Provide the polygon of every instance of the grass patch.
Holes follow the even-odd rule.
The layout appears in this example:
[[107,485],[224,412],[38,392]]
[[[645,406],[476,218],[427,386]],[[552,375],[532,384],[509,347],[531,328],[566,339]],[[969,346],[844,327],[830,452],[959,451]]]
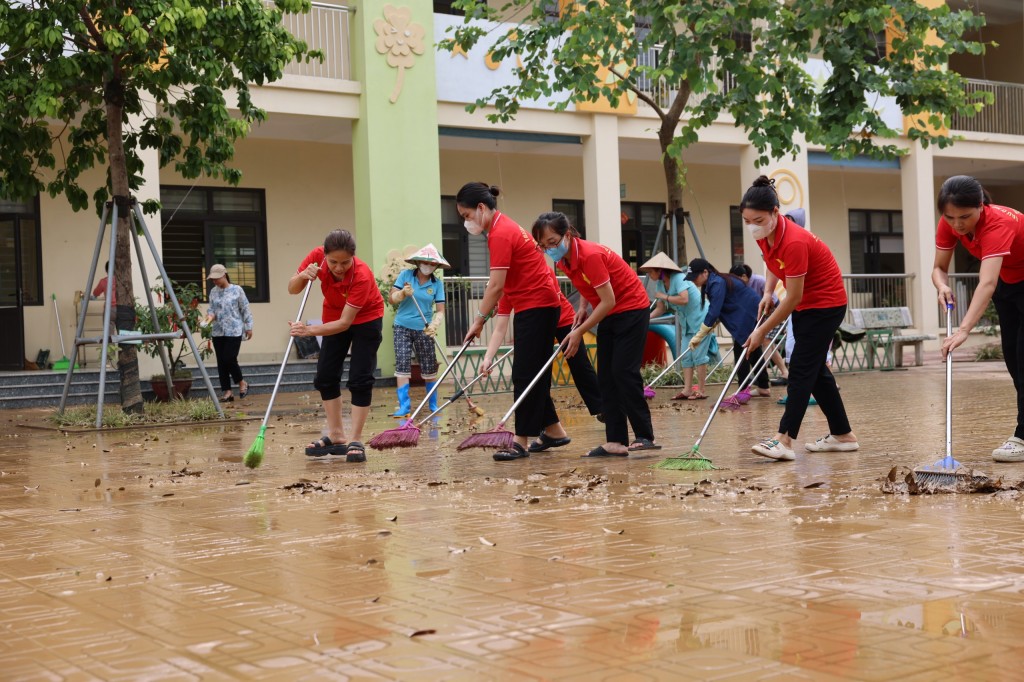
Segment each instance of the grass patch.
[[[102,426],[109,428],[120,428],[139,425],[200,422],[221,419],[214,404],[209,398],[199,400],[176,400],[164,403],[146,403],[144,414],[127,414],[118,406],[104,408]],[[96,419],[96,405],[83,405],[66,409],[63,414],[54,413],[48,417],[49,421],[61,427],[94,427]]]
[[977,347],[975,351],[975,361],[997,361],[1004,359],[1001,343],[993,343]]

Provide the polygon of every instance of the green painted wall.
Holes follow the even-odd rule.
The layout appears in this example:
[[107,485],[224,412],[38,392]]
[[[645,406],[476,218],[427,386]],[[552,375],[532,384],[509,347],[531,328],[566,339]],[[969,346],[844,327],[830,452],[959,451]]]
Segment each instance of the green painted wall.
[[[381,269],[389,251],[411,245],[422,246],[430,242],[441,248],[440,180],[432,3],[425,0],[399,0],[395,3],[376,0],[358,0],[351,18],[352,56],[355,77],[362,85],[359,119],[353,123],[353,159],[357,253],[377,272]],[[378,356],[381,370],[385,375],[393,372],[393,349],[389,308],[385,321],[385,338]],[[388,55],[378,52],[378,24],[395,43],[388,49],[394,59],[412,66],[403,70],[388,64]],[[396,58],[395,53],[403,51],[410,41],[420,48],[421,54]],[[389,21],[385,14],[387,8],[412,11],[408,22],[392,14]],[[400,76],[404,85],[395,102],[390,101]]]

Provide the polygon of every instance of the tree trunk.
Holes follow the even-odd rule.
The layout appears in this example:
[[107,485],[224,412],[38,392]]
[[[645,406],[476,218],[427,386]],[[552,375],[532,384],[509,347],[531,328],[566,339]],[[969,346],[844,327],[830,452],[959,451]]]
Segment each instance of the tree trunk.
[[[115,278],[116,296],[119,306],[134,306],[134,298],[132,275],[130,220],[131,206],[126,200],[130,193],[122,133],[122,122],[124,102],[123,84],[116,76],[106,84],[105,93],[110,180],[113,197],[118,209],[116,252],[112,273]],[[120,397],[122,410],[127,413],[143,413],[144,407],[140,384],[137,352],[134,345],[120,345],[118,356],[118,368],[120,375]]]
[[685,106],[688,101],[691,91],[689,83],[685,80],[680,82],[671,106],[661,116],[661,124],[658,133],[666,184],[668,202],[667,206],[668,214],[676,217],[678,252],[671,253],[671,242],[666,243],[665,252],[682,268],[688,263],[685,233],[686,224],[683,203],[683,192],[684,180],[682,159],[678,156],[672,156],[669,151]]

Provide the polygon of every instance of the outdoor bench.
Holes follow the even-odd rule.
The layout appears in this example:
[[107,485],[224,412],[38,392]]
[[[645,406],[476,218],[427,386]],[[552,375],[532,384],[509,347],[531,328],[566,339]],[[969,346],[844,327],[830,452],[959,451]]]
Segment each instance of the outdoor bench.
[[915,366],[923,365],[923,341],[937,339],[936,335],[924,334],[903,335],[902,330],[912,328],[913,324],[909,307],[899,307],[851,309],[852,324],[866,331],[863,342],[867,347],[868,369],[874,368],[876,363],[882,368],[903,367],[903,349],[907,346],[913,346],[915,353]]

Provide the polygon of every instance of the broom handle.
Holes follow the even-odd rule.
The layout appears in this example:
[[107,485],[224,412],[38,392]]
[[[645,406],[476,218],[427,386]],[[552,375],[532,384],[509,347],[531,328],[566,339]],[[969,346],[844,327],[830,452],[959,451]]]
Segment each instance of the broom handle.
[[698,438],[693,447],[696,450],[709,429],[712,422],[728,391],[732,381],[735,377],[738,371],[740,363],[735,361],[734,367],[721,393],[711,411],[708,418],[701,431]]
[[785,328],[778,331],[769,341],[768,347],[741,383],[737,393],[750,386],[759,373],[766,367],[771,357],[778,349],[783,341],[786,333]]
[[66,357],[66,352],[60,321],[59,313],[55,294],[51,294],[52,299],[53,303],[58,330],[62,352],[62,357]]
[[421,402],[405,423],[405,425],[412,424],[416,416],[427,403],[430,397],[437,391],[444,380],[453,369],[461,356],[475,339],[472,337],[466,340],[453,359],[438,378],[431,389],[427,393]]
[[[289,334],[289,339],[274,386],[262,424],[265,428],[269,419],[283,375],[292,347],[294,343],[294,338]],[[314,280],[309,280],[305,288],[295,320],[301,319],[310,290]],[[318,267],[322,268],[326,262],[326,258]]]
[[713,375],[724,362],[726,357],[724,353],[721,353],[721,357],[714,367],[709,370],[707,376],[710,377]]
[[653,388],[662,377],[692,349],[688,347],[681,353],[670,363],[648,384],[646,388]]
[[[448,406],[460,398],[462,394],[488,374],[482,372],[473,379],[463,387],[462,387],[450,398],[436,410],[415,424],[420,427]],[[496,369],[515,349],[511,348],[491,364],[491,370]]]
[[[440,351],[442,360],[447,367],[449,364],[446,358],[443,350],[436,336],[430,336],[436,349]],[[426,327],[428,325],[426,318],[414,295],[410,298]],[[453,379],[455,385],[458,390],[457,396],[461,395],[465,389],[457,379]],[[467,394],[466,398],[468,404],[471,409],[476,408],[471,398]]]
[[[952,459],[952,435],[951,412],[952,369],[952,350],[946,355],[946,402],[945,406],[946,430],[946,459]],[[952,337],[952,304],[947,303],[947,338]]]
[[[557,356],[562,350],[565,341],[570,337],[568,333],[558,345],[554,352],[546,362],[540,372],[536,375],[523,392],[518,399],[516,399],[510,409],[502,418],[497,427],[498,429],[502,428],[512,415],[516,409],[525,399],[535,385],[549,368]],[[576,324],[570,331],[570,333],[580,325]],[[583,352],[587,352],[584,345]]]

